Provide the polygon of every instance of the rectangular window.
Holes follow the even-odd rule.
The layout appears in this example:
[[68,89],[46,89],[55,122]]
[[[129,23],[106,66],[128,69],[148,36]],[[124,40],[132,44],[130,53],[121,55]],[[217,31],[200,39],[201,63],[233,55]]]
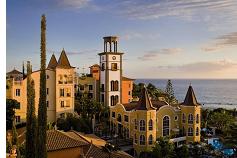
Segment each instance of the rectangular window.
[[70,101],[68,99],[66,102],[66,107],[70,107]]
[[115,118],[115,112],[112,112],[112,117]]
[[89,90],[93,90],[93,85],[89,85]]
[[127,122],[128,122],[129,119],[127,115],[124,115],[124,121]]
[[60,89],[60,97],[64,97],[64,89]]
[[20,89],[16,89],[16,96],[20,96]]
[[101,94],[101,102],[104,102],[104,94]]
[[129,90],[128,95],[131,95],[131,92]]
[[104,92],[104,84],[101,84],[101,91]]
[[112,71],[116,71],[117,69],[117,63],[111,63],[111,69]]
[[66,90],[67,97],[71,97],[71,90],[72,89],[68,88]]
[[61,101],[61,107],[64,107],[64,101]]
[[49,106],[49,101],[46,101],[46,104],[48,108]]
[[46,90],[47,96],[49,93],[49,88],[47,88]]
[[16,123],[20,123],[20,116],[16,116],[15,119],[16,119]]

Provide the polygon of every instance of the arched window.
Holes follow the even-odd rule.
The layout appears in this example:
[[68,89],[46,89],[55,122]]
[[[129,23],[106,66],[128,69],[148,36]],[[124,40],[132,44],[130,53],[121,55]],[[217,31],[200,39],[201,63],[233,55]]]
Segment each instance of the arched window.
[[188,117],[188,122],[189,124],[193,124],[193,114],[189,114]]
[[182,118],[182,122],[185,123],[186,121],[186,117],[184,113],[183,112]]
[[150,118],[149,123],[149,130],[153,130],[153,122]]
[[145,131],[145,121],[144,120],[140,120],[140,131]]
[[111,81],[111,91],[114,91],[114,81]]
[[122,119],[120,114],[118,114],[118,116],[117,121],[121,122]]
[[105,64],[103,62],[101,66],[101,71],[104,71],[105,69]]
[[114,103],[115,97],[113,96],[111,96],[111,106],[112,106],[116,105]]
[[118,100],[118,95],[116,95],[114,99],[114,105],[116,105],[117,104],[119,99]]
[[119,85],[118,81],[115,81],[114,84],[114,91],[118,91],[119,89]]
[[140,135],[140,145],[145,145],[145,136],[144,135]]
[[197,114],[196,117],[196,122],[198,125],[199,121],[199,114]]
[[197,126],[196,131],[196,136],[199,136],[199,128]]
[[167,116],[166,115],[163,119],[163,136],[168,136],[169,134],[169,117]]
[[149,145],[152,145],[153,141],[153,136],[151,134],[148,139]]
[[137,144],[137,136],[135,132],[134,137],[134,143]]
[[190,127],[188,129],[188,136],[193,136],[193,129],[194,128]]

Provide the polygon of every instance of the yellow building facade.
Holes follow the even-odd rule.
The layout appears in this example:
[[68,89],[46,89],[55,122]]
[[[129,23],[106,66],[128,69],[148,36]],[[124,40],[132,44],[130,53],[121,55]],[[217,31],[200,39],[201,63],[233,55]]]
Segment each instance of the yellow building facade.
[[171,141],[178,145],[185,143],[194,142],[200,142],[200,114],[201,106],[197,102],[195,95],[191,86],[190,86],[186,95],[184,102],[178,105],[170,105],[163,101],[155,101],[150,99],[147,91],[145,87],[143,89],[139,101],[125,104],[121,104],[119,103],[114,106],[110,107],[110,125],[112,132],[120,137],[133,140],[134,154],[135,158],[139,156],[141,152],[150,151],[154,145],[157,138],[162,137],[169,137]]
[[[66,53],[63,49],[58,62],[53,54],[46,70],[46,89],[47,101],[46,99],[47,107],[47,118],[48,122],[55,122],[57,118],[65,116],[65,113],[73,113],[74,111],[74,67],[71,66],[67,57]],[[7,93],[7,99],[13,99],[17,100],[20,104],[20,109],[16,109],[16,123],[26,122],[27,102],[27,77],[21,79],[15,80],[15,78],[11,78],[7,79],[8,86]],[[31,76],[34,81],[35,85],[34,87],[35,91],[35,108],[36,116],[38,113],[39,96],[40,82],[40,70],[32,72]]]

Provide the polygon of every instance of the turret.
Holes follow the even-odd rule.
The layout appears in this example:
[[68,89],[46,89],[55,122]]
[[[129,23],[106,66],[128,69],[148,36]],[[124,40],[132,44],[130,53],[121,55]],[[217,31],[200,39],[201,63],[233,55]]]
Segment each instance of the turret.
[[200,122],[201,106],[197,101],[194,91],[191,85],[190,85],[187,92],[186,96],[183,103],[182,102],[180,106],[181,108],[181,129],[183,134],[186,135],[187,141],[188,142],[199,142],[200,140]]
[[140,100],[139,101],[136,108],[135,109],[135,118],[134,125],[135,123],[134,132],[134,145],[135,153],[139,155],[141,151],[147,151],[152,150],[152,148],[154,145],[156,138],[156,108],[154,107],[153,106],[148,93],[146,87],[144,86],[141,92]]

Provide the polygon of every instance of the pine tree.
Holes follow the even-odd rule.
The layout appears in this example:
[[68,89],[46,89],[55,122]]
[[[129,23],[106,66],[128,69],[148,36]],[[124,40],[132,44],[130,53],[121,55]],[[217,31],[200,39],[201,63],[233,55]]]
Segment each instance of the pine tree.
[[36,124],[35,107],[35,97],[34,82],[31,78],[31,74],[32,72],[29,60],[27,63],[27,109],[26,134],[26,153],[25,157],[28,158],[35,158],[36,156]]
[[173,104],[177,103],[177,101],[174,95],[174,92],[172,84],[170,78],[167,82],[166,89],[166,93],[167,95],[166,100],[169,104]]
[[37,135],[38,133],[37,139],[38,137],[37,146],[37,157],[40,158],[46,158],[47,156],[46,141],[47,135],[46,137],[47,123],[47,116],[46,97],[46,55],[46,19],[45,15],[42,15],[41,20],[41,58],[40,85],[40,91],[38,115],[38,128]]

